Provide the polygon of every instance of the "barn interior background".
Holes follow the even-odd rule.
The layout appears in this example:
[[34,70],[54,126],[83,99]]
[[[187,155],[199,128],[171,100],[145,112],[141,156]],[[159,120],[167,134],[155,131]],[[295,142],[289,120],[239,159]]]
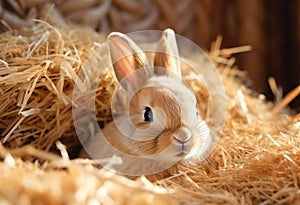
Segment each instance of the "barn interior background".
[[[300,130],[299,95],[299,86],[300,0],[285,1],[273,0],[149,0],[0,0],[0,7],[0,97],[0,204],[177,204],[300,204],[300,198]],[[91,54],[104,34],[116,30],[124,32],[147,29],[163,29],[167,27],[175,29],[178,34],[188,37],[205,49],[209,50],[210,57],[216,64],[225,89],[227,102],[226,114],[227,120],[219,143],[207,160],[194,167],[178,166],[178,172],[160,180],[150,182],[144,177],[133,180],[106,172],[93,166],[94,161],[76,158],[79,144],[74,128],[72,117],[72,91],[76,83],[76,72],[82,68],[82,64]],[[108,114],[109,100],[115,85],[108,71],[99,86],[99,96],[102,107],[96,103],[97,111]],[[268,76],[274,76],[278,84],[283,87],[283,96],[294,87],[293,95],[286,95],[278,104],[270,102],[246,88],[248,86],[273,98],[268,83]],[[205,98],[205,92],[194,79],[189,78],[201,99]],[[253,48],[251,52],[240,53],[235,46],[249,45]],[[298,110],[297,115],[284,107],[293,99],[292,106]],[[249,75],[232,68],[236,65],[248,71]],[[223,37],[222,48],[215,41],[218,35]],[[206,103],[201,103],[202,108],[208,110]],[[90,27],[102,33],[92,32]],[[30,19],[39,19],[43,21],[37,22]],[[81,26],[67,26],[73,23]]]
[[[236,55],[237,64],[240,68],[248,71],[250,79],[249,85],[259,92],[265,93],[269,98],[273,99],[268,83],[268,78],[273,75],[277,82],[283,89],[284,94],[299,84],[300,80],[300,57],[299,53],[300,41],[300,0],[294,0],[287,1],[271,0],[189,0],[185,1],[175,0],[162,1],[158,0],[91,0],[87,1],[77,0],[2,0],[0,4],[1,31],[25,26],[31,23],[30,19],[43,19],[55,24],[63,25],[70,22],[92,26],[96,30],[103,32],[116,31],[128,32],[145,29],[163,29],[170,26],[179,34],[190,38],[204,49],[208,49],[212,42],[220,34],[223,38],[223,47],[231,47],[241,45],[252,45],[252,51]],[[296,109],[300,109],[300,101],[299,97],[290,104]]]

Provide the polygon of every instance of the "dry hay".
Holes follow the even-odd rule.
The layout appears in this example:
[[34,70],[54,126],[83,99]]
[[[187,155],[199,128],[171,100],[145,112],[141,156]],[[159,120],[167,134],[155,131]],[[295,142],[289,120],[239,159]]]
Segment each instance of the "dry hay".
[[[92,161],[79,159],[69,159],[69,155],[75,156],[79,149],[72,123],[72,91],[75,85],[76,74],[88,57],[98,46],[97,42],[102,42],[104,37],[88,29],[69,27],[59,29],[44,23],[38,23],[31,28],[18,31],[12,31],[1,34],[0,43],[0,137],[4,145],[0,145],[0,157],[4,160],[0,161],[0,202],[5,204],[171,204],[209,203],[214,204],[300,204],[300,116],[283,109],[300,91],[299,86],[277,105],[265,100],[263,95],[258,95],[246,87],[241,79],[246,79],[246,74],[233,68],[234,60],[230,54],[249,48],[245,47],[234,49],[220,49],[220,38],[212,46],[210,57],[216,64],[225,89],[227,103],[226,124],[219,144],[207,160],[195,167],[180,166],[177,174],[150,183],[144,176],[133,181],[94,167]],[[103,77],[98,90],[98,96],[100,100],[96,102],[99,120],[104,123],[109,113],[107,107],[115,82],[109,72]],[[276,85],[273,81],[272,88],[276,93]],[[107,163],[118,163],[115,158]],[[57,151],[62,157],[56,155]]]
[[[244,6],[234,3],[226,4],[222,1],[218,2],[211,2],[207,1],[203,2],[191,0],[186,1],[174,0],[157,1],[149,0],[126,0],[88,0],[66,0],[3,0],[0,4],[0,30],[6,30],[9,28],[20,28],[24,26],[32,25],[32,19],[42,19],[56,25],[64,26],[69,22],[87,25],[99,31],[104,32],[115,30],[119,30],[123,32],[129,32],[137,30],[152,29],[162,29],[168,27],[174,28],[179,34],[196,38],[199,38],[198,32],[201,31],[203,40],[207,42],[212,33],[215,33],[223,27],[219,24],[229,24],[225,19],[232,19],[244,16],[231,8],[241,9]],[[259,2],[254,4],[254,8],[259,11],[262,7]],[[238,24],[230,25],[233,30],[238,30]],[[226,12],[229,8],[231,12]],[[188,26],[192,24],[196,26]],[[222,10],[223,12],[217,12]]]

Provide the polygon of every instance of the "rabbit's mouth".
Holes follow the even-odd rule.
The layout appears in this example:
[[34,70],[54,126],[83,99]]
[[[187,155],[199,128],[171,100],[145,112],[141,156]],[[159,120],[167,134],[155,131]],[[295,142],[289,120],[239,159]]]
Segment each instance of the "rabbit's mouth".
[[182,151],[176,154],[177,157],[183,157],[187,155],[189,153],[185,151]]
[[189,153],[190,149],[182,148],[180,151],[179,149],[176,155],[178,157],[183,157],[187,155]]
[[189,140],[185,142],[175,142],[176,144],[175,143],[177,154],[176,152],[176,157],[183,157],[189,153],[192,147],[192,143],[191,140]]

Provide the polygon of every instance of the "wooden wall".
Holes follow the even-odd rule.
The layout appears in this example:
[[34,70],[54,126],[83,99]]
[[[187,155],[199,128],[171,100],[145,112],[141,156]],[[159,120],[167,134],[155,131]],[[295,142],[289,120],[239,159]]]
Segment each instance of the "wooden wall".
[[[245,45],[251,45],[254,49],[250,52],[236,55],[238,66],[242,69],[247,70],[252,81],[253,88],[260,92],[265,93],[272,100],[272,96],[268,84],[268,78],[272,75],[283,88],[285,94],[300,83],[300,56],[299,52],[300,44],[300,0],[183,0],[125,0],[116,0],[88,1],[93,3],[78,5],[78,0],[70,0],[66,1],[58,0],[22,1],[0,0],[0,32],[10,27],[15,28],[28,25],[33,17],[46,20],[54,24],[64,25],[68,22],[80,24],[87,24],[97,30],[103,32],[117,31],[128,32],[137,30],[173,28],[178,34],[188,37],[203,48],[209,49],[212,42],[219,35],[223,35],[223,46],[230,47]],[[294,108],[300,107],[300,96],[293,103]]]

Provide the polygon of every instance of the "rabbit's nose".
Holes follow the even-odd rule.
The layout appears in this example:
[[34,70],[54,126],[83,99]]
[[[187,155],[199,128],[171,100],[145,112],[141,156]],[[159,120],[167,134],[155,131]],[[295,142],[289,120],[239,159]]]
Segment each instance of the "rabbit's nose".
[[185,143],[189,141],[191,139],[192,135],[190,130],[186,128],[181,128],[178,134],[174,137],[177,142],[181,143]]

